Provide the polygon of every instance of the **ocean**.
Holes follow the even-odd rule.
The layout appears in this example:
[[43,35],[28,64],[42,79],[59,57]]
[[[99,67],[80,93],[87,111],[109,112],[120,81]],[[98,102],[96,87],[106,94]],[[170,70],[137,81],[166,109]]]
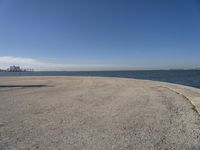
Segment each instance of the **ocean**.
[[87,76],[106,77],[111,77],[128,78],[141,79],[157,81],[161,81],[166,82],[179,84],[193,87],[200,88],[200,70],[147,70],[143,71],[51,71],[31,72],[0,72],[0,76]]

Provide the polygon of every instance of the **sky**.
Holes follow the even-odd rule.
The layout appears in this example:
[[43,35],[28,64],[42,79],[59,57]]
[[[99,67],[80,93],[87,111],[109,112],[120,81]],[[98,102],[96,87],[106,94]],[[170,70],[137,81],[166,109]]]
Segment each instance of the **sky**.
[[25,68],[33,68],[36,70],[125,70],[158,69],[184,69],[200,67],[200,0],[0,0],[0,68],[6,68],[12,65],[19,65]]

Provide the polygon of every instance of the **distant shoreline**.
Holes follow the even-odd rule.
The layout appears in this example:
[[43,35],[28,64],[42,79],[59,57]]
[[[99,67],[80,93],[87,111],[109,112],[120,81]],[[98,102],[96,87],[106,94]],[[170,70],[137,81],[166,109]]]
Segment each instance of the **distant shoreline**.
[[41,70],[25,71],[21,70],[23,71],[9,71],[5,69],[0,69],[0,72],[112,72],[110,71],[114,72],[123,71],[125,72],[130,71],[200,71],[200,69],[142,69],[140,70],[141,69],[131,70],[65,70],[67,71],[61,70]]

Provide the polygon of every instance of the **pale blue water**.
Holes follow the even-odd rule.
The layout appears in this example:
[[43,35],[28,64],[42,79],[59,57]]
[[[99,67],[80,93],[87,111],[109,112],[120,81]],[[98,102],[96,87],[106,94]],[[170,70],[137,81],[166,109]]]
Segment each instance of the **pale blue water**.
[[157,70],[155,71],[64,71],[58,72],[54,71],[46,72],[0,72],[0,76],[89,76],[108,77],[118,77],[125,78],[144,79],[157,81],[161,81],[179,84],[200,88],[200,70],[170,70],[166,71],[162,70]]

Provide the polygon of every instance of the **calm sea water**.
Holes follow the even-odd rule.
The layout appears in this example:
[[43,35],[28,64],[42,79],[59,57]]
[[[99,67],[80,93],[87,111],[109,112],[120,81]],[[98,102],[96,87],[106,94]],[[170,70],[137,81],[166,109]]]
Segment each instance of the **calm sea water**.
[[155,71],[63,71],[57,72],[53,71],[49,72],[0,72],[0,76],[89,76],[108,77],[118,77],[125,78],[144,79],[157,81],[161,81],[179,84],[200,88],[200,70],[174,70],[166,71],[162,70],[157,70]]

